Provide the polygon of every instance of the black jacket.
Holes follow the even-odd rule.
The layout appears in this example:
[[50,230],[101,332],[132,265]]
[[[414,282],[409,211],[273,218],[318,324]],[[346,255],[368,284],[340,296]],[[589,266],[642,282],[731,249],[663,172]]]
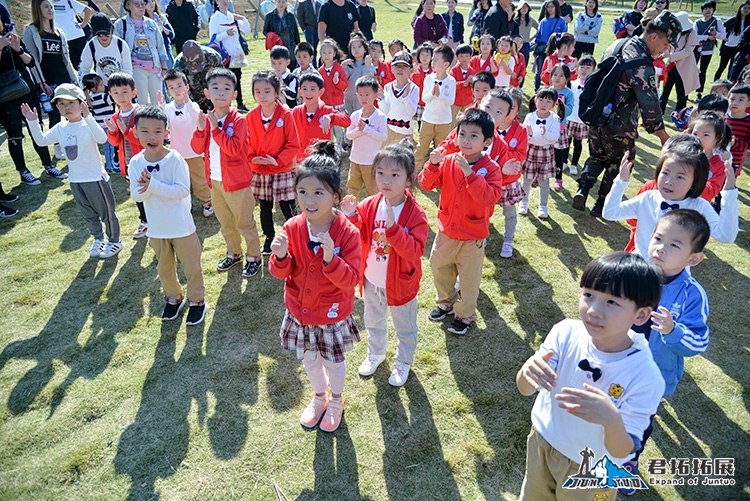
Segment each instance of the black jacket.
[[483,33],[490,33],[495,39],[499,39],[502,36],[509,35],[514,36],[518,34],[517,25],[514,26],[514,32],[510,31],[509,22],[507,13],[495,3],[487,12],[484,18]]
[[194,40],[200,28],[200,20],[194,4],[191,0],[183,0],[182,6],[177,6],[174,0],[172,0],[166,10],[166,14],[175,34],[175,39],[183,41],[190,40]]

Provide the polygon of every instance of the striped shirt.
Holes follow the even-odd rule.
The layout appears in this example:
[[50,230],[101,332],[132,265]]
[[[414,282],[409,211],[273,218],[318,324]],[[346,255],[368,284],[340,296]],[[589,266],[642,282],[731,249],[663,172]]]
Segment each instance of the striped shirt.
[[750,146],[750,114],[746,114],[745,118],[733,118],[727,114],[726,123],[731,127],[734,140],[731,147],[732,161],[732,165],[736,170],[741,169],[745,161],[746,154]]
[[114,102],[108,93],[103,92],[99,93],[91,93],[90,98],[92,106],[92,114],[98,124],[103,128],[105,128],[104,120],[107,118],[111,118],[115,112]]

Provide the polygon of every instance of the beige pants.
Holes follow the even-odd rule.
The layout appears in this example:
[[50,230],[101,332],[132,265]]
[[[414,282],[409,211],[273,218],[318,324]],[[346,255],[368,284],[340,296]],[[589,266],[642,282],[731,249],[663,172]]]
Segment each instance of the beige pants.
[[418,167],[425,164],[426,156],[434,139],[435,148],[447,137],[451,130],[451,124],[432,124],[423,120],[422,123],[419,135],[419,143],[415,152],[415,160]]
[[[465,319],[476,320],[476,307],[481,279],[485,250],[485,240],[454,240],[439,230],[431,251],[430,260],[437,296],[436,301],[438,306],[447,311],[453,308],[456,316]],[[461,301],[457,301],[459,291],[455,289],[456,277],[460,277]]]
[[242,248],[241,241],[244,236],[247,248],[247,257],[261,258],[259,236],[254,217],[255,200],[250,187],[230,192],[226,192],[223,187],[223,183],[212,179],[212,201],[215,214],[221,225],[221,232],[227,245],[227,254],[242,255]]
[[468,105],[461,106],[453,105],[452,106],[452,117],[451,130],[455,128],[457,123],[457,116],[459,112],[461,112],[465,111],[468,107]]
[[532,425],[532,429],[527,439],[526,471],[521,490],[520,501],[615,501],[617,494],[617,489],[612,488],[576,489],[565,489],[561,487],[569,477],[578,473],[580,464],[573,461],[552,447]]
[[366,196],[374,195],[378,190],[372,170],[372,165],[368,165],[358,164],[354,162],[350,162],[349,172],[347,182],[348,193],[353,195],[359,199],[360,192],[364,184]]
[[158,262],[157,267],[158,275],[167,298],[179,301],[183,298],[182,288],[177,275],[177,259],[181,263],[187,279],[187,298],[190,303],[203,303],[205,292],[201,263],[202,246],[196,232],[185,237],[168,239],[149,238],[150,244],[154,251]]
[[203,206],[210,205],[211,203],[211,193],[205,177],[204,164],[202,157],[196,157],[194,158],[186,159],[189,169],[191,185],[192,187],[194,196],[199,199],[199,200]]
[[393,131],[389,126],[387,138],[383,145],[383,147],[388,145],[397,143],[401,142],[405,138],[409,138],[413,143],[413,134],[403,134]]

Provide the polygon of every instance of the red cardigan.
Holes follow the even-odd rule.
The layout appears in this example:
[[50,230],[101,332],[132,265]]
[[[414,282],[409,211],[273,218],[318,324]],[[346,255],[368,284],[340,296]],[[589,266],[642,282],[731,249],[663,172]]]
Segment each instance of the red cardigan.
[[410,75],[410,80],[418,86],[419,90],[419,97],[418,106],[424,106],[425,104],[422,98],[422,94],[425,78],[426,80],[426,75],[433,73],[431,66],[426,73],[420,64],[414,68],[414,72]]
[[[108,142],[113,146],[118,148],[118,158],[120,167],[120,171],[123,176],[127,177],[127,171],[128,165],[125,158],[125,154],[124,141],[127,140],[130,144],[132,152],[131,158],[144,149],[142,146],[139,139],[134,136],[134,125],[135,111],[139,105],[135,104],[133,111],[130,116],[129,124],[125,133],[121,133],[119,129],[116,132],[108,131]],[[112,117],[113,121],[117,124],[120,116],[120,109]]]
[[390,65],[382,61],[378,63],[375,76],[379,83],[381,88],[382,88],[388,83],[395,80],[395,77],[392,72]]
[[485,154],[472,168],[472,173],[467,178],[455,163],[456,153],[445,157],[439,165],[434,165],[428,161],[419,175],[419,182],[422,189],[427,191],[442,187],[440,197],[438,215],[438,229],[454,240],[481,240],[489,237],[489,226],[496,202],[501,198],[503,179],[500,167]]
[[246,119],[235,108],[230,108],[228,114],[223,120],[222,127],[212,130],[207,117],[204,130],[195,129],[191,142],[192,149],[199,154],[204,154],[204,170],[207,183],[211,188],[210,167],[211,163],[210,152],[210,141],[212,137],[220,149],[221,171],[222,181],[225,191],[230,192],[235,191],[249,187],[252,177],[252,172],[248,164],[247,147],[247,130]]
[[[495,128],[493,142],[488,154],[490,159],[494,161],[501,168],[509,160],[514,158],[509,153],[509,149],[507,144],[500,133]],[[457,153],[460,151],[455,142],[457,129],[454,129],[439,146],[443,148],[447,154]],[[509,182],[503,175],[503,185],[511,183],[520,177],[520,172],[518,176],[513,176]]]
[[[339,62],[334,62],[329,75],[325,70],[323,64],[318,70],[324,81],[324,85],[325,91],[321,97],[325,104],[332,106],[339,106],[344,104],[344,92],[349,86],[345,70]],[[339,76],[339,80],[337,84],[333,84],[333,77],[337,72]]]
[[[556,53],[553,53],[545,59],[543,64],[541,76],[541,81],[546,85],[550,85],[550,73],[553,67],[557,64],[561,62],[567,64],[573,61],[572,57],[568,56],[565,57],[564,61],[561,61]],[[571,71],[570,76],[570,81],[576,80],[578,79],[577,68],[575,71]]]
[[285,280],[284,301],[289,312],[303,325],[322,325],[335,323],[344,320],[352,313],[354,302],[354,289],[359,282],[362,259],[361,246],[358,229],[339,211],[328,233],[339,251],[328,265],[323,265],[323,253],[321,249],[315,254],[308,246],[309,238],[307,219],[304,214],[293,217],[284,224],[283,229],[288,236],[289,248],[288,255],[280,261],[273,253],[269,260],[269,272],[277,278]]
[[475,74],[481,71],[491,72],[496,78],[499,74],[499,69],[493,72],[491,69],[491,62],[494,56],[490,56],[484,63],[482,66],[481,61],[481,55],[476,55],[471,58],[470,63],[470,68],[474,71],[474,75]]
[[[521,163],[525,161],[528,150],[528,134],[526,128],[515,118],[508,129],[504,137],[505,142],[508,147],[507,153],[509,158],[516,160]],[[503,185],[508,185],[518,180],[521,175],[521,171],[516,175],[508,176],[504,176]]]
[[[405,204],[396,223],[384,233],[392,251],[388,257],[386,280],[386,297],[388,306],[403,306],[417,296],[422,275],[421,259],[424,254],[429,230],[429,223],[425,212],[416,202],[412,194],[407,191]],[[364,285],[364,272],[371,244],[370,239],[373,233],[376,214],[383,195],[379,193],[362,201],[357,207],[357,212],[348,219],[359,228],[362,247],[362,267],[359,285]]]
[[[254,108],[247,114],[248,144],[248,159],[252,171],[262,175],[267,175],[292,171],[294,168],[293,161],[300,149],[300,140],[292,113],[289,109],[277,102],[268,129],[263,128],[261,110],[259,105]],[[251,163],[254,158],[266,156],[267,154],[276,159],[278,165],[263,165]]]
[[[472,76],[476,73],[470,66],[465,77],[463,75],[460,65],[456,64],[450,71],[450,75],[453,76],[456,81],[456,93],[454,103],[455,106],[467,106],[473,103],[473,99]],[[468,81],[468,85],[463,85],[465,81]]]
[[297,162],[301,162],[306,156],[306,149],[318,140],[331,140],[331,129],[327,134],[322,131],[321,124],[322,118],[327,115],[331,117],[331,127],[336,126],[347,127],[351,124],[351,120],[349,116],[336,110],[333,108],[320,102],[312,120],[308,124],[307,115],[307,110],[305,104],[297,106],[292,110],[292,115],[297,129],[300,146],[296,158]]

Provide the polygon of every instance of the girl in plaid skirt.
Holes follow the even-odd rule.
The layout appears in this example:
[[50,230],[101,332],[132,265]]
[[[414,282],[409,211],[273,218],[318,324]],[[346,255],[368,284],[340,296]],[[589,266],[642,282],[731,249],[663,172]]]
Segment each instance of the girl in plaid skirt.
[[555,162],[556,166],[554,187],[555,191],[561,191],[563,187],[562,176],[564,165],[567,160],[567,156],[569,147],[568,117],[572,114],[575,100],[573,92],[570,88],[570,69],[565,63],[559,63],[552,68],[550,78],[551,85],[558,93],[558,103],[564,110],[561,122],[559,139],[555,145]]
[[272,275],[285,281],[284,299],[287,310],[281,326],[280,335],[283,349],[294,350],[302,362],[315,394],[300,418],[301,425],[312,429],[319,421],[321,430],[331,432],[337,430],[342,418],[344,401],[342,396],[346,370],[344,353],[353,349],[353,343],[361,338],[352,315],[355,287],[359,283],[362,254],[359,231],[343,214],[334,208],[341,200],[344,194],[340,179],[340,159],[336,153],[333,142],[318,142],[314,147],[315,153],[305,159],[298,168],[295,180],[297,199],[301,214],[288,220],[271,244],[272,255],[269,261],[269,270]]
[[271,255],[271,242],[275,235],[273,216],[273,202],[278,201],[283,216],[287,220],[295,214],[294,168],[293,162],[300,147],[299,137],[292,113],[279,102],[281,82],[276,73],[267,69],[254,73],[252,80],[253,94],[258,105],[247,114],[248,134],[248,156],[253,173],[251,184],[253,195],[260,205],[260,213],[261,227],[266,238],[262,251],[263,255]]
[[537,177],[540,190],[540,203],[538,211],[538,217],[544,219],[548,217],[547,203],[549,195],[549,179],[555,174],[554,149],[554,144],[558,141],[560,133],[560,117],[551,111],[557,104],[558,93],[553,87],[541,87],[537,93],[529,102],[529,112],[523,121],[529,137],[529,145],[527,157],[522,166],[523,178],[523,188],[525,195],[520,204],[518,212],[522,215],[528,214],[528,199],[533,179]]

